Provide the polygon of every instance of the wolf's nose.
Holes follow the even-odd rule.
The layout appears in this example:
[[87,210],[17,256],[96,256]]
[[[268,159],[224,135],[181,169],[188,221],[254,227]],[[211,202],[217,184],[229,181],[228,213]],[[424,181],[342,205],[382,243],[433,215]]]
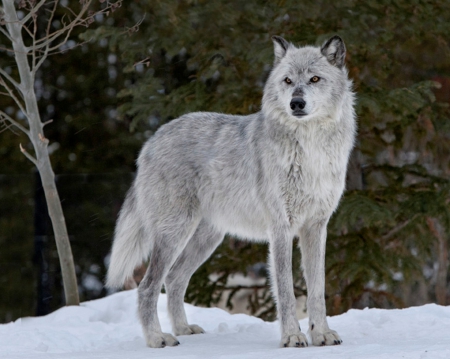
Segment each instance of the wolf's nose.
[[298,110],[302,110],[306,106],[306,102],[301,98],[295,97],[291,99],[290,106],[290,107],[293,111]]

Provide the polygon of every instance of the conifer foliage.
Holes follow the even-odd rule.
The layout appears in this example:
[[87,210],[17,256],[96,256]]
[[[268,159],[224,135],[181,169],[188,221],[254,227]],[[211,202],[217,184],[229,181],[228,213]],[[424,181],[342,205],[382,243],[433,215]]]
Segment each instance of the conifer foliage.
[[[346,60],[358,99],[357,106],[359,129],[357,143],[349,167],[347,191],[330,223],[327,246],[327,299],[329,313],[337,314],[351,307],[368,306],[396,307],[436,300],[443,304],[447,303],[447,250],[450,228],[449,203],[450,199],[449,172],[450,135],[448,97],[437,88],[450,74],[450,49],[447,35],[450,31],[450,6],[447,1],[323,1],[276,1],[238,0],[226,2],[214,1],[158,1],[130,2],[122,15],[132,23],[141,22],[140,30],[128,38],[120,38],[120,31],[109,26],[98,29],[85,36],[109,36],[111,49],[119,53],[133,83],[121,90],[121,117],[131,120],[133,132],[150,127],[153,132],[162,124],[184,113],[194,111],[215,111],[236,114],[248,114],[259,110],[263,86],[272,64],[271,35],[281,35],[298,45],[320,44],[331,35],[338,34],[345,40],[348,53]],[[234,274],[254,272],[255,265],[265,261],[267,254],[266,246],[240,243],[228,239],[191,280],[187,298],[193,303],[211,305],[226,293],[228,301],[244,286],[229,286],[229,277]],[[265,318],[274,318],[274,309],[267,286],[254,286],[248,302],[252,312]],[[305,294],[300,270],[295,270],[297,295]],[[294,258],[294,268],[298,268],[298,258]],[[263,268],[258,274],[266,276]]]
[[[338,34],[344,39],[348,50],[346,62],[357,94],[358,138],[349,169],[347,191],[329,225],[327,248],[327,300],[329,313],[337,314],[351,307],[372,306],[396,307],[433,301],[446,305],[448,290],[448,242],[450,227],[449,198],[449,93],[437,88],[450,76],[450,51],[448,37],[450,30],[450,3],[446,1],[414,1],[392,0],[368,1],[347,0],[338,2],[318,1],[280,1],[230,0],[186,1],[166,0],[148,2],[130,1],[120,11],[130,30],[140,29],[131,36],[122,36],[123,31],[108,26],[86,33],[88,37],[109,37],[110,49],[118,53],[131,82],[119,92],[121,117],[129,121],[134,132],[150,127],[150,134],[167,121],[191,111],[213,111],[237,114],[253,113],[260,109],[263,86],[273,62],[271,35],[280,35],[297,45],[320,44],[331,35]],[[267,258],[267,247],[254,244],[238,244],[233,240],[227,240],[192,278],[187,297],[193,303],[212,305],[224,293],[231,299],[243,286],[229,287],[229,277],[236,273],[246,273]],[[248,302],[252,312],[265,318],[274,318],[274,307],[266,286],[254,286]],[[305,294],[300,269],[295,261],[296,295]],[[266,276],[263,269],[258,275]]]

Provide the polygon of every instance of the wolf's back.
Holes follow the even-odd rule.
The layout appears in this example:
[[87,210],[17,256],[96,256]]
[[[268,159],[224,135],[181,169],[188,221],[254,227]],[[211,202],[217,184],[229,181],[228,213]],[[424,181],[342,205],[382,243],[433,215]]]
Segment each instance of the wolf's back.
[[134,186],[132,186],[127,194],[125,201],[120,212],[115,231],[114,240],[112,248],[112,253],[107,275],[106,286],[112,288],[121,288],[127,279],[132,277],[134,269],[144,261],[148,257],[150,249],[151,241],[144,236],[141,221],[136,209],[136,202]]

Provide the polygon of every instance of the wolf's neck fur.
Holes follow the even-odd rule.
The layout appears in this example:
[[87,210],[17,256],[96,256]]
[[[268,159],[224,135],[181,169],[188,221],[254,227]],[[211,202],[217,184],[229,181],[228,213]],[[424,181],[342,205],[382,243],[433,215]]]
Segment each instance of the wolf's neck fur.
[[305,145],[310,142],[317,143],[318,140],[325,135],[328,135],[335,130],[341,123],[342,112],[338,118],[335,114],[326,116],[314,115],[309,115],[304,120],[303,118],[299,119],[289,115],[282,111],[280,111],[275,109],[268,113],[263,110],[263,114],[266,128],[271,136],[272,139],[279,143],[283,142],[287,145],[289,142],[293,145],[299,142]]
[[[305,208],[309,208],[313,212],[319,211],[318,215],[325,217],[331,214],[336,207],[345,185],[345,176],[348,159],[353,143],[355,128],[354,114],[352,110],[353,97],[343,99],[342,111],[328,115],[311,115],[300,119],[290,116],[280,109],[272,108],[270,112],[262,110],[266,130],[278,149],[279,157],[276,157],[282,168],[281,183],[287,214],[291,225],[296,226],[304,220]],[[313,189],[314,197],[304,191]]]

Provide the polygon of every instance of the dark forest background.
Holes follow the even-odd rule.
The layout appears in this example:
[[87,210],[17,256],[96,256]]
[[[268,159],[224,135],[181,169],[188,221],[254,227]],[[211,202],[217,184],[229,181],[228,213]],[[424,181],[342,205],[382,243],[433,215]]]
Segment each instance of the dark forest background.
[[[329,225],[326,268],[326,295],[329,314],[338,314],[351,308],[372,307],[395,308],[434,302],[445,305],[450,303],[448,248],[450,233],[450,108],[450,2],[443,0],[318,1],[192,0],[139,1],[129,0],[108,17],[99,16],[87,31],[78,29],[69,45],[84,42],[74,49],[48,59],[39,72],[36,87],[43,121],[54,119],[46,131],[72,246],[82,300],[91,300],[108,294],[102,286],[116,217],[135,170],[135,160],[142,144],[163,124],[184,113],[199,110],[243,114],[254,113],[260,109],[263,86],[273,63],[272,35],[280,35],[297,45],[319,45],[330,36],[340,34],[347,46],[347,65],[357,94],[358,138],[348,172],[347,191]],[[64,304],[56,249],[32,164],[20,153],[19,144],[28,145],[25,137],[3,127],[0,141],[0,322],[51,311]],[[230,286],[227,279],[234,274],[265,278],[266,246],[227,239],[192,278],[186,300],[204,306],[214,305],[223,294],[229,299],[241,290],[242,286]],[[250,312],[268,320],[276,319],[267,279],[265,285],[255,286],[247,299]],[[294,265],[296,295],[306,294],[299,264],[299,253],[295,250]],[[0,66],[11,74],[16,71],[12,57],[1,50],[3,40],[0,36]],[[7,97],[0,97],[0,107],[19,121],[23,120]]]

